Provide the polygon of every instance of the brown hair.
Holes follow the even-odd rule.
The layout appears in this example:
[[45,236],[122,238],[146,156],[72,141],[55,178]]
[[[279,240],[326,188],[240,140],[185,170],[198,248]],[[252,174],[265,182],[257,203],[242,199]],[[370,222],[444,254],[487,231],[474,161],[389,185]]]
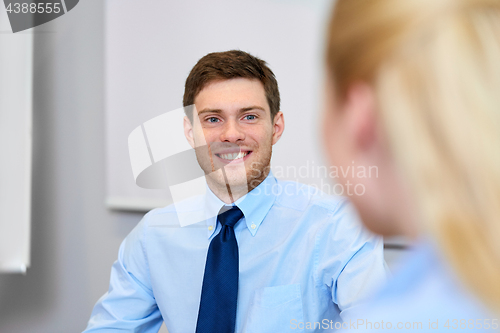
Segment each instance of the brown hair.
[[[280,111],[280,99],[277,81],[274,74],[264,61],[246,52],[238,50],[230,50],[230,51],[210,53],[201,58],[193,68],[186,80],[183,101],[183,106],[186,107],[193,104],[196,97],[205,86],[213,81],[240,78],[257,79],[263,84],[268,104],[270,108],[271,119],[273,122],[275,115]],[[192,122],[192,112],[188,112],[189,108],[185,108],[186,114]]]

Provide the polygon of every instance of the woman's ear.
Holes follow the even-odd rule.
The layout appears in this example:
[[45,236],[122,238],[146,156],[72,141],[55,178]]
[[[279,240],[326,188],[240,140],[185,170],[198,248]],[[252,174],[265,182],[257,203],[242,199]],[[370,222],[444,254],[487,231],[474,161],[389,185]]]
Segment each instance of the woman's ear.
[[353,143],[356,147],[357,150],[366,150],[371,148],[371,147],[377,140],[376,104],[375,95],[372,87],[365,83],[361,82],[351,85],[347,92],[345,102],[341,112],[345,112],[346,124],[348,127],[349,134],[352,135]]

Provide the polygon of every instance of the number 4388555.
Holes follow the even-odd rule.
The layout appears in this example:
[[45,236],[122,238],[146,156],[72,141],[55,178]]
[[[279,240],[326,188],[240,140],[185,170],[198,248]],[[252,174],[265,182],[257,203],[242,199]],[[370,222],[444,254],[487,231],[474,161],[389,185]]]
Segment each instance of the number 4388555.
[[59,13],[61,10],[60,3],[13,3],[15,4],[9,3],[5,10],[9,13],[33,13],[31,14],[38,13]]

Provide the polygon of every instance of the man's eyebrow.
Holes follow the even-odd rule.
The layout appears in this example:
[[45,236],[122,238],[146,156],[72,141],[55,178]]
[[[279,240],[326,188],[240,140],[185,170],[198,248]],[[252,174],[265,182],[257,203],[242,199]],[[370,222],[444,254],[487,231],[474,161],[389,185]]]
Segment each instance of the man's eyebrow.
[[255,105],[253,106],[251,106],[240,109],[240,112],[244,112],[252,110],[260,110],[265,112],[265,109],[262,107]]
[[[241,112],[239,113],[253,110],[260,110],[265,112],[265,110],[263,107],[256,105],[252,105],[254,106],[250,106],[242,108],[238,111]],[[221,109],[217,109],[205,108],[198,112],[198,114],[199,116],[205,113],[214,113],[218,114],[222,113],[222,110]]]
[[206,108],[198,112],[198,115],[200,115],[204,113],[222,113],[222,110],[220,109],[214,109]]

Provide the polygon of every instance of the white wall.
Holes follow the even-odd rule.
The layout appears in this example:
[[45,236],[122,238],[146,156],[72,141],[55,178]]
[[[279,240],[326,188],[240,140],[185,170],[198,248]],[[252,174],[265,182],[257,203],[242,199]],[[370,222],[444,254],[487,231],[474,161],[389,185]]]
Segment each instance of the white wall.
[[30,235],[31,191],[31,147],[32,139],[31,135],[32,111],[32,62],[33,34],[15,34],[9,33],[10,28],[7,12],[0,10],[0,31],[5,32],[0,34],[0,170],[0,272],[24,272],[30,261]]
[[[137,186],[132,175],[127,143],[129,134],[139,125],[159,115],[181,108],[185,81],[191,69],[201,57],[211,52],[241,49],[259,57],[266,61],[277,77],[281,98],[281,107],[285,120],[285,132],[273,150],[272,166],[276,176],[317,186],[327,191],[332,189],[329,181],[316,174],[324,161],[318,133],[321,106],[324,38],[325,25],[331,5],[331,0],[266,0],[168,1],[142,0],[139,7],[136,0],[108,0],[106,4],[106,29],[105,62],[107,170],[108,202],[111,207],[147,206],[147,200],[151,201],[150,209],[158,205],[163,206],[172,202],[169,191],[142,189]],[[178,138],[172,141],[185,140],[181,131]]]

